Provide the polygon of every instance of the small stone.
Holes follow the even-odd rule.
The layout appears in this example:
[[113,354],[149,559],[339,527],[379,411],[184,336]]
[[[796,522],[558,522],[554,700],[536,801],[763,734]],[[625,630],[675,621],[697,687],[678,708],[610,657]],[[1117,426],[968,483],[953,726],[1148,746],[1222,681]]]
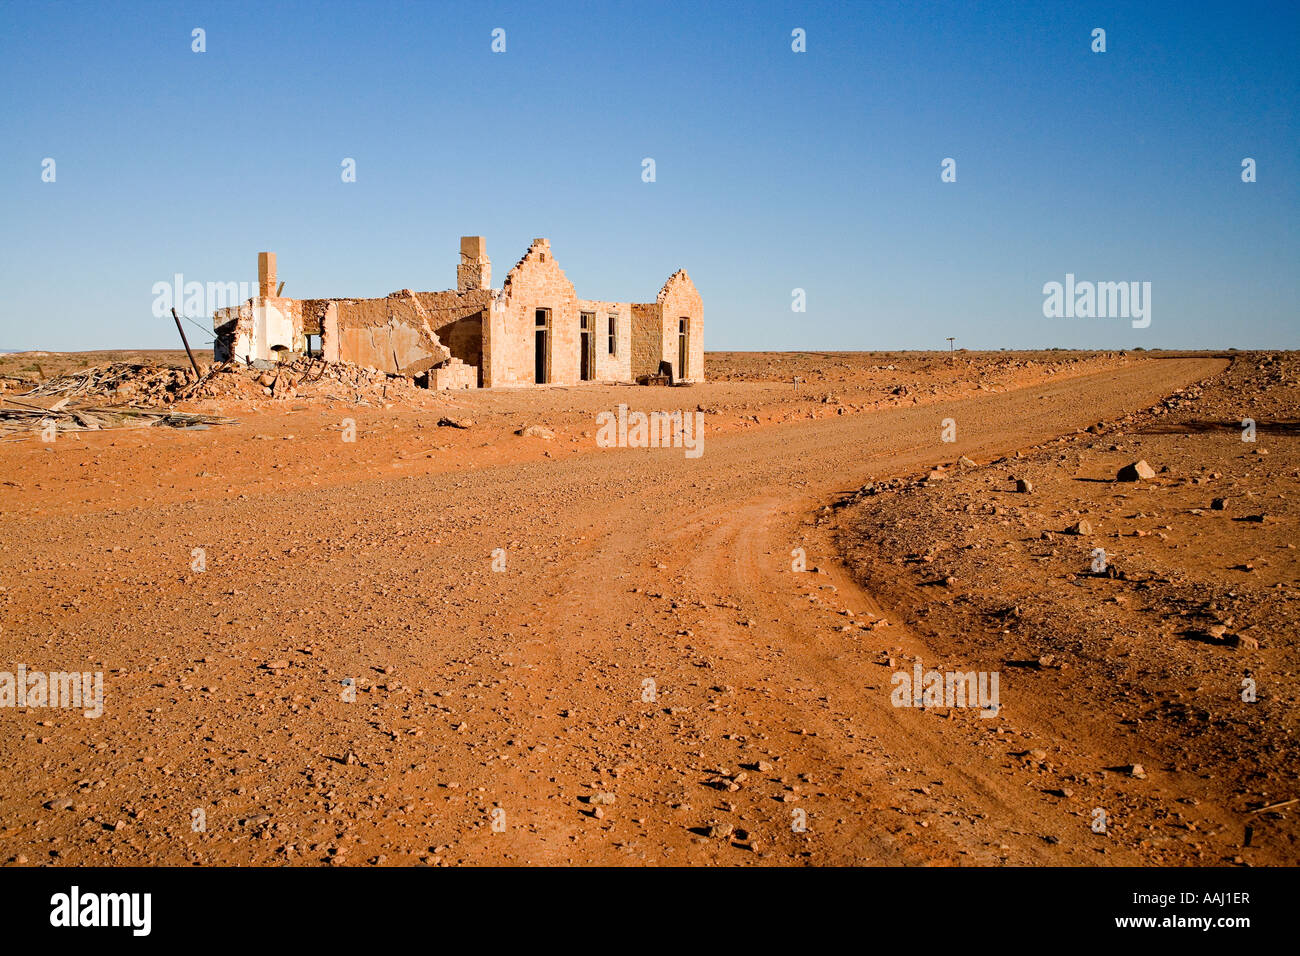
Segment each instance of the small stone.
[[1214,498],[1211,503],[1211,509],[1221,511],[1226,509],[1227,501],[1228,499],[1221,497],[1217,498]]
[[1027,479],[1017,479],[1016,484],[1016,491],[1019,493],[1032,493],[1034,489],[1032,482]]
[[1073,535],[1084,536],[1093,534],[1093,530],[1091,525],[1087,520],[1081,519],[1073,525],[1066,529],[1065,533]]
[[1229,643],[1236,648],[1250,650],[1256,650],[1260,647],[1258,642],[1255,638],[1245,635],[1237,634],[1229,638]]

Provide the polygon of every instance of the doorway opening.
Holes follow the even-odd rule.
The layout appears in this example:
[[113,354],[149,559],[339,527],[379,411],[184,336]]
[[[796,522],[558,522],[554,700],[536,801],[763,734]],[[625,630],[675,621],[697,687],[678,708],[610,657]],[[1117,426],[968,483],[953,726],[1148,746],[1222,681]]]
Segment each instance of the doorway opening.
[[678,378],[685,381],[689,376],[688,362],[689,354],[689,318],[679,318],[678,365]]
[[594,379],[594,313],[582,312],[580,316],[580,381],[590,381]]
[[535,314],[535,376],[534,380],[536,384],[547,384],[548,380],[550,332],[550,309],[536,309]]

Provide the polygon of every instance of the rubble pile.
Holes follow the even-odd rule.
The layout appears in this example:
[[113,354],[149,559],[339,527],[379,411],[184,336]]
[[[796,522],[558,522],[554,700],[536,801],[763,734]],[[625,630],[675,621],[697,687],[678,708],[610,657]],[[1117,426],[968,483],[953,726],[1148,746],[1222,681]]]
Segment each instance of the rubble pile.
[[259,362],[246,367],[235,363],[218,363],[186,394],[188,398],[245,397],[298,398],[320,398],[353,401],[369,398],[390,400],[411,396],[417,387],[412,379],[345,362],[327,362],[321,359],[299,358],[294,361],[276,364]]
[[126,363],[117,363],[91,368],[46,380],[25,392],[22,398],[53,397],[73,398],[92,396],[110,399],[114,403],[124,403],[160,401],[169,403],[196,380],[194,372],[189,369]]
[[155,407],[183,400],[321,398],[343,401],[392,400],[407,397],[418,388],[412,379],[345,362],[331,362],[305,357],[282,363],[260,362],[251,363],[221,362],[199,366],[202,374],[196,377],[192,369],[124,363],[99,366],[44,381],[19,397],[26,399],[75,398],[95,398],[113,406]]

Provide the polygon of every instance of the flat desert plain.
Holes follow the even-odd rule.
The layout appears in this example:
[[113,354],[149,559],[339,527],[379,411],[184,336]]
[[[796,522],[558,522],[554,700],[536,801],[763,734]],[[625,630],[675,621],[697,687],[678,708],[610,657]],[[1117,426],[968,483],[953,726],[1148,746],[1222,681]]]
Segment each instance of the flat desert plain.
[[[4,432],[0,447],[0,671],[102,672],[102,715],[55,707],[0,707],[0,860],[12,865],[365,865],[550,864],[1295,865],[1297,861],[1297,523],[1300,362],[1293,353],[710,353],[706,383],[683,387],[594,386],[436,393],[372,380],[262,380],[245,371],[217,374],[191,389],[183,353],[39,354],[0,357],[4,402],[50,407],[78,380],[101,402],[195,411],[238,420],[208,427]],[[702,415],[703,449],[600,447],[597,416],[620,407]],[[996,677],[997,707],[899,694],[900,681],[932,671]],[[172,367],[103,381],[75,373],[114,361]],[[1142,459],[1150,477],[1117,481],[1119,469]]]

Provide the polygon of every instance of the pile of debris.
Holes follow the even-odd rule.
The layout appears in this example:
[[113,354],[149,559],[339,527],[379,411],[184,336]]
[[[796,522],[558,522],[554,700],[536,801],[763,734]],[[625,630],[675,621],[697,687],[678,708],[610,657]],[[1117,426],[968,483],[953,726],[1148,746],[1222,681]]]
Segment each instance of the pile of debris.
[[115,363],[90,368],[43,381],[23,394],[22,398],[45,397],[65,397],[70,399],[93,395],[120,401],[150,400],[175,401],[178,394],[197,380],[192,370],[168,367],[126,363]]
[[[94,367],[43,381],[18,396],[0,395],[0,435],[9,441],[38,437],[51,442],[59,433],[162,426],[190,429],[208,428],[212,425],[237,424],[236,420],[205,414],[177,412],[156,407],[156,403],[170,404],[186,396],[202,379],[188,369],[121,363]],[[141,401],[152,403],[155,407],[137,404]]]
[[138,410],[188,400],[317,398],[354,403],[410,399],[420,386],[410,378],[344,362],[327,362],[319,358],[297,357],[290,361],[223,362],[200,365],[198,375],[190,368],[124,363],[94,367],[47,380],[18,396],[21,401],[16,409],[48,406],[48,399],[77,400],[79,408],[92,399],[102,405],[127,406]]
[[342,401],[360,401],[367,397],[389,400],[414,391],[418,386],[409,378],[345,362],[327,362],[318,358],[301,357],[292,361],[279,363],[255,362],[248,366],[235,363],[216,363],[178,397],[191,398],[240,397],[307,398],[317,397]]
[[72,397],[66,397],[47,407],[10,398],[0,408],[0,435],[5,440],[21,440],[37,437],[53,442],[59,433],[112,429],[152,427],[158,425],[188,429],[205,429],[213,425],[238,424],[237,420],[202,414],[175,412],[159,409],[143,409],[126,406],[109,406],[71,405]]

